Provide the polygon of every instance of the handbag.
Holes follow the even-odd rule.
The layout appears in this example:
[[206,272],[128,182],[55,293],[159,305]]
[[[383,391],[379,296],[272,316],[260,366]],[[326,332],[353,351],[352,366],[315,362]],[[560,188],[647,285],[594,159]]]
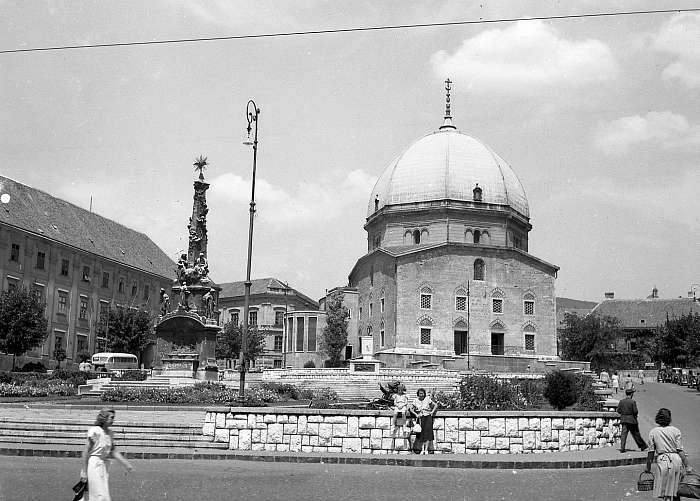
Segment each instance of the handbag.
[[415,434],[420,434],[422,430],[422,428],[420,424],[416,422],[412,429],[412,433]]
[[80,479],[72,488],[74,495],[73,501],[78,501],[82,500],[84,496],[87,492],[87,480]]
[[688,498],[700,499],[700,475],[690,472],[692,473],[686,473],[681,476],[677,493],[677,496]]

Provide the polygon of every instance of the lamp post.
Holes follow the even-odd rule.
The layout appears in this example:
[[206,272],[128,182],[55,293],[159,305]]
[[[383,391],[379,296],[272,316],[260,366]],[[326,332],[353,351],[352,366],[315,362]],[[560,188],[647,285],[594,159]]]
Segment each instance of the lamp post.
[[[249,233],[248,238],[247,261],[246,279],[244,283],[244,312],[242,338],[240,353],[239,357],[240,361],[240,375],[239,400],[244,401],[246,362],[247,338],[249,323],[249,309],[251,282],[251,267],[252,249],[253,229],[255,209],[255,184],[258,138],[258,122],[260,110],[252,99],[248,101],[246,108],[247,130],[247,139],[242,143],[253,147],[253,160],[251,190],[251,199],[249,211]],[[251,142],[251,132],[254,128],[253,138]]]

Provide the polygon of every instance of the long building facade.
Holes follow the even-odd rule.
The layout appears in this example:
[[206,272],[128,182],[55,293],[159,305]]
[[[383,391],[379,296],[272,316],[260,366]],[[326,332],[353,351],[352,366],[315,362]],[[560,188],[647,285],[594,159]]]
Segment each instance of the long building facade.
[[[26,353],[18,365],[28,361],[41,361],[48,366],[55,365],[54,355],[58,347],[65,350],[67,364],[73,363],[80,352],[94,353],[105,349],[108,335],[108,311],[112,307],[138,308],[158,312],[160,289],[170,290],[176,264],[146,235],[51,195],[0,175],[0,194],[4,196],[0,208],[0,275],[3,289],[22,287],[35,291],[45,302],[50,333],[43,345]],[[11,358],[0,354],[0,368],[10,368]]]

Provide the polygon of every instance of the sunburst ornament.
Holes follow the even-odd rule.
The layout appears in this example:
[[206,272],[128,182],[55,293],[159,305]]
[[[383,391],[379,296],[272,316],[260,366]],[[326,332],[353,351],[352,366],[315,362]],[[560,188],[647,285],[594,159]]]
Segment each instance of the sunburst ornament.
[[207,161],[207,157],[201,155],[196,158],[193,164],[195,172],[199,172],[199,180],[203,181],[204,177],[203,172],[207,165],[209,165]]

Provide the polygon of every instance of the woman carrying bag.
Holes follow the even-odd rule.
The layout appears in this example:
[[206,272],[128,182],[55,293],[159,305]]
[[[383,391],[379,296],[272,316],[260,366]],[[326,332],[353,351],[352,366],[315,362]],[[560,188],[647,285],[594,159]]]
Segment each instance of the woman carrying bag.
[[114,446],[113,439],[113,434],[110,428],[114,421],[115,411],[111,408],[103,408],[96,417],[95,426],[88,429],[86,446],[82,454],[83,468],[80,474],[81,480],[87,480],[87,491],[82,501],[111,501],[109,489],[109,475],[108,468],[109,462],[113,458],[120,462],[129,473],[133,470],[132,466]]
[[681,440],[681,433],[679,429],[671,425],[671,411],[665,408],[660,408],[654,420],[658,426],[652,429],[649,434],[649,444],[652,449],[648,454],[645,472],[651,472],[652,462],[656,463],[653,491],[654,496],[665,501],[673,501],[678,499],[678,491],[683,473],[690,470]]
[[427,397],[425,389],[421,388],[417,390],[417,398],[414,399],[411,405],[411,413],[416,417],[420,430],[416,435],[414,443],[414,450],[417,451],[420,444],[420,450],[420,454],[428,454],[434,440],[433,423],[433,418],[437,410],[437,406],[430,397]]

